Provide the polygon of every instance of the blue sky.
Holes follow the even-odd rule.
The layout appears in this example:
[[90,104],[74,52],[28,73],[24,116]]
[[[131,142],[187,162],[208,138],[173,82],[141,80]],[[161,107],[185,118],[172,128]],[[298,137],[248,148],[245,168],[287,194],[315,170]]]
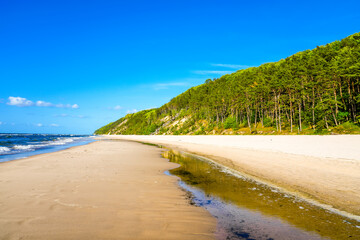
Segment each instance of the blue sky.
[[29,1],[1,0],[0,8],[0,132],[57,133],[86,134],[131,112],[160,106],[188,88],[202,83],[208,78],[214,78],[250,66],[258,66],[265,62],[277,61],[298,52],[341,39],[360,30],[360,1],[195,1],[75,1]]

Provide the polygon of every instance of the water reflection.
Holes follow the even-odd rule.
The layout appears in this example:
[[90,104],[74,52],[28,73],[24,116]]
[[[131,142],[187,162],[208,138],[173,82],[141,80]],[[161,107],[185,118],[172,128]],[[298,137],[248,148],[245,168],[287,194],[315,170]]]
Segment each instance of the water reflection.
[[174,151],[167,151],[162,154],[171,161],[182,165],[175,169],[168,171],[173,175],[180,177],[182,186],[194,195],[194,202],[198,205],[205,207],[208,211],[218,219],[218,235],[220,239],[319,239],[323,238],[336,239],[360,239],[360,223],[356,221],[331,212],[289,195],[282,193],[275,189],[248,179],[235,176],[219,166],[204,159],[187,154]]

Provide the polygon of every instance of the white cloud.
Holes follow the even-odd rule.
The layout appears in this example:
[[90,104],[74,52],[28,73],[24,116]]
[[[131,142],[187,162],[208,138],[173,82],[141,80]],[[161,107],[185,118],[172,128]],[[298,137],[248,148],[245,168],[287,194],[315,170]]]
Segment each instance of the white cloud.
[[59,125],[54,123],[50,124],[51,127],[59,127]]
[[233,71],[226,71],[210,70],[195,70],[197,71],[193,71],[193,73],[201,75],[210,75],[214,74],[219,75],[223,75],[233,73]]
[[211,64],[212,66],[221,67],[231,68],[238,69],[243,69],[248,68],[253,66],[244,65],[228,64]]
[[138,112],[138,110],[137,109],[133,109],[131,110],[127,110],[127,112],[125,113],[129,114]]
[[43,107],[49,107],[54,105],[49,102],[41,101],[37,101],[36,104],[36,106]]
[[115,110],[120,110],[124,108],[119,105],[117,105],[113,107],[108,107],[108,109]]
[[70,115],[68,114],[55,114],[54,117],[67,117]]
[[13,97],[11,96],[7,99],[10,101],[6,104],[20,107],[31,106],[35,104],[31,101],[25,98],[19,97]]
[[200,76],[196,77],[186,78],[173,79],[169,79],[168,82],[162,82],[151,84],[147,84],[139,85],[140,87],[148,89],[157,90],[161,90],[168,89],[172,87],[190,87],[198,85],[203,83],[204,79],[204,77]]
[[65,117],[80,118],[87,118],[87,116],[81,115],[76,115],[62,114],[56,114],[52,116],[57,117]]
[[38,123],[37,125],[36,123],[36,126],[41,127],[44,125],[42,123]]
[[62,108],[71,108],[75,109],[79,108],[79,105],[77,104],[72,104],[74,105],[68,104],[57,104],[52,106],[55,106],[53,107]]
[[9,105],[21,107],[35,106],[40,107],[48,107],[65,108],[69,108],[78,109],[80,105],[76,104],[55,104],[48,102],[44,102],[46,101],[39,100],[34,103],[34,102],[25,98],[19,97],[14,97],[10,96],[8,99],[9,101],[7,104]]

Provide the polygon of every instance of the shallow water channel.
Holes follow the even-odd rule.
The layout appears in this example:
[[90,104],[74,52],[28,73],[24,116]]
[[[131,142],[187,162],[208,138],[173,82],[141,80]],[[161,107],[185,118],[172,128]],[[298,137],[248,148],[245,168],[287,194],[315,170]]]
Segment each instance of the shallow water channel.
[[360,222],[334,213],[276,189],[234,173],[211,161],[191,154],[171,150],[163,153],[163,156],[167,158],[172,162],[180,164],[180,167],[168,171],[168,173],[179,177],[181,186],[192,194],[191,203],[206,208],[218,221],[216,234],[218,239],[312,239],[360,239]]

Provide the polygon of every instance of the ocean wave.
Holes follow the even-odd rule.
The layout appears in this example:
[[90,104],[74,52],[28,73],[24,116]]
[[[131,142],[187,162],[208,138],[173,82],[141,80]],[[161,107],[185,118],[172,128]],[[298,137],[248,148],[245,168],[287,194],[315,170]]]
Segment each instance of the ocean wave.
[[0,147],[0,154],[3,153],[11,151],[10,148],[6,147]]
[[28,150],[34,148],[34,145],[16,145],[12,147],[12,149],[19,150]]
[[68,145],[76,144],[76,143],[88,140],[90,136],[70,135],[47,135],[44,137],[45,134],[13,134],[0,134],[0,138],[3,137],[12,137],[4,141],[0,141],[0,155],[4,156],[7,155],[13,155],[40,151],[43,149],[55,149],[64,147]]
[[[52,142],[48,142],[48,145],[65,145],[65,144],[73,142],[75,138],[66,138],[64,139],[60,139]],[[79,139],[81,138],[76,138]]]

